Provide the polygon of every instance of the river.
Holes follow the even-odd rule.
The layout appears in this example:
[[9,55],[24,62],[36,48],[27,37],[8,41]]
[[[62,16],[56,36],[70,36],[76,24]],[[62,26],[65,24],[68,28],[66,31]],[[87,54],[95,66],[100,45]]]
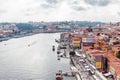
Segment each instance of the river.
[[[18,38],[14,38],[7,41],[0,42],[0,80],[55,80],[55,75],[58,70],[68,71],[70,68],[70,63],[69,59],[62,59],[59,61],[57,60],[57,56],[56,51],[54,52],[52,51],[52,47],[54,44],[56,48],[58,44],[56,42],[55,44],[55,39],[59,39],[59,33],[40,33],[42,34],[37,34],[35,35]],[[75,80],[74,78],[68,77],[64,79],[67,80]]]

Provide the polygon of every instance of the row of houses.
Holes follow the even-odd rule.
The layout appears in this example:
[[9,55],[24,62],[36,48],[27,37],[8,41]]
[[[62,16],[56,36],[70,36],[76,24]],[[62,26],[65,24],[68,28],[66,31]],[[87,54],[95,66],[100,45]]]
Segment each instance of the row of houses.
[[77,30],[72,32],[62,33],[61,36],[63,40],[64,38],[64,41],[68,41],[69,39],[70,45],[68,45],[74,48],[82,48],[84,52],[84,53],[87,57],[87,58],[91,64],[93,64],[100,72],[104,73],[108,73],[108,72],[112,74],[114,79],[115,80],[120,80],[120,26],[118,25],[105,24],[105,25],[92,28],[86,28],[81,30]]
[[8,24],[6,25],[0,25],[0,37],[6,37],[13,33],[17,31],[19,31],[19,30],[15,24]]

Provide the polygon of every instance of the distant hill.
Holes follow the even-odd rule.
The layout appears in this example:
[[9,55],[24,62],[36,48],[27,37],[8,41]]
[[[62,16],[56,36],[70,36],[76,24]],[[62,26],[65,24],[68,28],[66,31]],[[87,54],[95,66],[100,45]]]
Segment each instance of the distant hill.
[[52,22],[53,25],[64,25],[62,24],[71,26],[78,25],[80,26],[78,27],[83,27],[92,26],[93,27],[99,25],[106,24],[103,22],[97,22],[85,21],[63,21],[59,22]]
[[34,28],[31,24],[25,23],[17,23],[16,26],[17,26],[19,30],[33,30]]
[[32,22],[28,23],[30,22],[26,23],[6,23],[8,22],[4,23],[0,23],[0,26],[5,25],[16,24],[16,25],[20,31],[27,30],[41,29],[41,28],[45,30],[49,27],[52,26],[50,27],[56,28],[58,26],[64,26],[62,25],[66,26],[70,26],[72,30],[73,29],[74,29],[75,26],[79,27],[77,28],[82,27],[88,27],[89,26],[94,27],[95,26],[105,24],[102,22],[98,22],[84,21],[63,21],[59,22]]
[[85,21],[76,21],[76,25],[77,24],[80,26],[84,26],[82,27],[87,26],[92,26],[93,27],[99,25],[106,24],[102,22],[97,22]]

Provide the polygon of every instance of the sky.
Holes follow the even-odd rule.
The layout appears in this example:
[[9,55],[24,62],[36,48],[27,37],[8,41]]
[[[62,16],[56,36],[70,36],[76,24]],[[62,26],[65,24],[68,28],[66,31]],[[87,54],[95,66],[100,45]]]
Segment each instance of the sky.
[[0,22],[22,22],[35,21],[39,22],[40,21],[49,21],[47,22],[54,21],[72,21],[70,20],[77,21],[75,20],[82,21],[93,21],[110,22],[119,22],[120,20],[120,0],[0,0]]

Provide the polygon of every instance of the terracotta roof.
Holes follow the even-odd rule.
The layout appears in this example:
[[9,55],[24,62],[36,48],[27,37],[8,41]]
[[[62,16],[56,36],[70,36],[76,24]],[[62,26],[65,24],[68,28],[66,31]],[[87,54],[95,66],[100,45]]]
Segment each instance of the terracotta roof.
[[106,53],[104,51],[95,49],[90,49],[87,51],[85,52],[93,55],[93,56],[97,56],[100,55],[105,56]]

